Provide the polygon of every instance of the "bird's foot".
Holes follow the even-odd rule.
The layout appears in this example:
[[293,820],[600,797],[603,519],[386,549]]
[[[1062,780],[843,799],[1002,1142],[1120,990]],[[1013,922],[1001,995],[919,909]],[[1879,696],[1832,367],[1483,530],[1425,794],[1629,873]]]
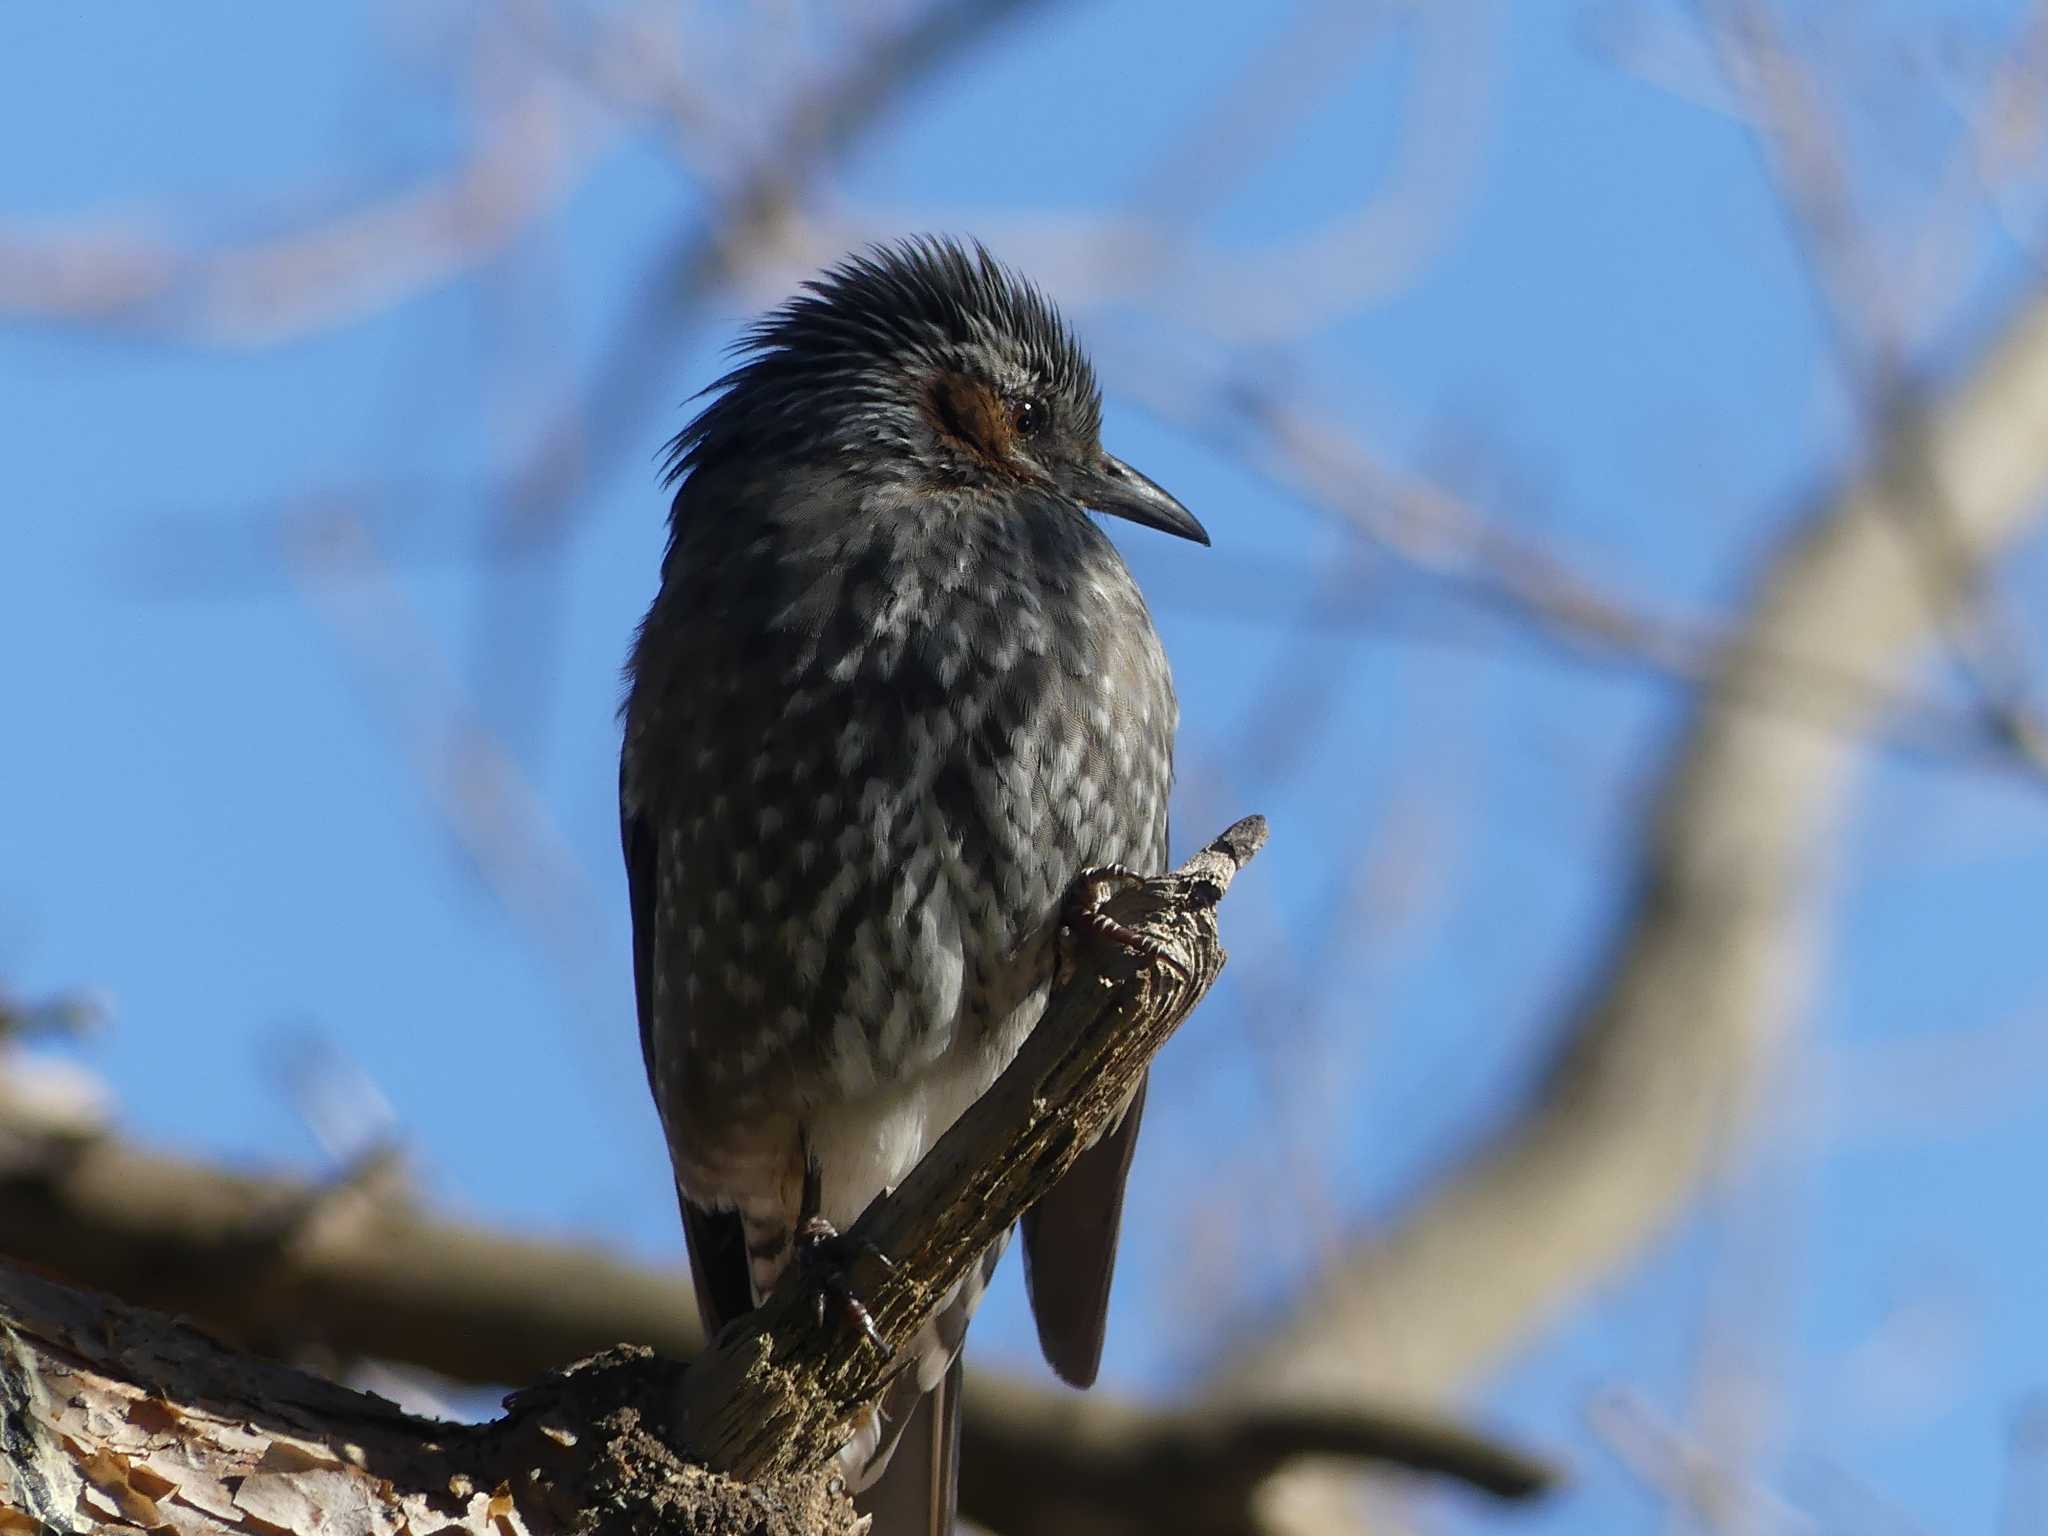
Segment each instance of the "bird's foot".
[[795,1235],[795,1259],[815,1291],[816,1320],[822,1329],[831,1315],[840,1327],[855,1327],[886,1361],[895,1354],[874,1324],[872,1313],[852,1283],[851,1270],[856,1257],[866,1255],[891,1272],[896,1266],[874,1243],[843,1235],[823,1216],[814,1214],[801,1221]]
[[1120,863],[1087,868],[1079,875],[1068,893],[1062,916],[1063,926],[1074,933],[1085,933],[1114,944],[1130,952],[1166,964],[1188,980],[1187,967],[1160,940],[1132,928],[1109,915],[1103,908],[1114,893],[1144,884],[1144,878]]

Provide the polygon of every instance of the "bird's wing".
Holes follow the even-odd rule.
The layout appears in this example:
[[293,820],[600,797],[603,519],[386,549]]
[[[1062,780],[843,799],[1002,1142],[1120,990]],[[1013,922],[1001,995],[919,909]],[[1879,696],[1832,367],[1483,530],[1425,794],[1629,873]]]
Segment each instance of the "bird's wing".
[[713,1339],[726,1324],[753,1306],[749,1262],[742,1219],[737,1211],[707,1209],[678,1194],[698,1310],[707,1341]]
[[1044,1356],[1058,1375],[1073,1387],[1086,1388],[1094,1383],[1101,1358],[1124,1192],[1143,1110],[1147,1079],[1142,1078],[1122,1116],[1021,1219],[1026,1286]]
[[[753,1304],[742,1220],[736,1211],[710,1211],[682,1197],[678,1195],[700,1316],[707,1338],[714,1336],[724,1324]],[[656,840],[644,816],[622,808],[621,837],[627,876],[633,935],[633,956],[637,1006],[643,1060],[658,1103],[660,1095],[655,1079],[652,969],[657,928]]]
[[621,842],[627,876],[632,930],[634,975],[640,1039],[650,1087],[656,1094],[652,1010],[652,970],[656,925],[655,906],[658,888],[655,839],[645,817],[626,807],[622,791]]

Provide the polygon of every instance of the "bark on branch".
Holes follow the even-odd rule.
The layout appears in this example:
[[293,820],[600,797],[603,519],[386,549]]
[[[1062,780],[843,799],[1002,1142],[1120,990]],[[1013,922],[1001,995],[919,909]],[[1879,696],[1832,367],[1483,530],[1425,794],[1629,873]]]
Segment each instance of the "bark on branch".
[[685,1464],[670,1452],[664,1411],[680,1369],[641,1350],[620,1350],[549,1379],[511,1400],[506,1417],[482,1426],[449,1425],[407,1415],[388,1402],[222,1346],[188,1325],[0,1266],[0,1536],[141,1531],[278,1536],[278,1532],[389,1536],[425,1531],[541,1536],[556,1531],[706,1533],[744,1530],[768,1536],[839,1536],[857,1529],[851,1504],[820,1474],[753,1488]]

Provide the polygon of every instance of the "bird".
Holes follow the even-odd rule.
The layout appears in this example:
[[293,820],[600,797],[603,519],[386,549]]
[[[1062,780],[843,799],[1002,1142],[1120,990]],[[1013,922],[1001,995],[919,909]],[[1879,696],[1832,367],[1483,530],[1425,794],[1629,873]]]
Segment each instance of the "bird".
[[[1058,960],[1063,902],[1086,871],[1164,868],[1177,704],[1163,644],[1130,572],[1093,512],[1208,545],[1208,532],[1175,497],[1100,446],[1101,394],[1090,359],[1046,293],[974,242],[925,235],[867,248],[828,267],[742,334],[735,363],[666,452],[672,499],[659,587],[631,645],[622,718],[620,798],[642,1054],[673,1165],[694,1285],[708,1334],[762,1301],[785,1271],[895,1186],[1008,1063],[1043,1012]],[[881,1535],[951,1531],[956,1493],[960,1353],[967,1322],[1001,1252],[999,1242],[945,1302],[839,1459],[844,1478]],[[1044,1355],[1061,1379],[1086,1388],[1099,1370],[1124,1188],[1143,1106],[1143,1081],[1119,1117],[1021,1221],[1026,1285]]]

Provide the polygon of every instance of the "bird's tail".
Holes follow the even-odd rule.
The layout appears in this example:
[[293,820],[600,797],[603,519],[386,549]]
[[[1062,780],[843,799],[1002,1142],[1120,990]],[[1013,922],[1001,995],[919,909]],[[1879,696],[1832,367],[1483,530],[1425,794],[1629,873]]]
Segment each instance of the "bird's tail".
[[968,1323],[995,1270],[1007,1237],[992,1243],[904,1350],[906,1362],[840,1455],[861,1512],[873,1514],[872,1536],[953,1536],[956,1501],[963,1344]]
[[957,1353],[940,1381],[931,1391],[919,1393],[884,1470],[857,1500],[862,1511],[873,1516],[871,1536],[953,1536],[956,1505],[962,1363]]

